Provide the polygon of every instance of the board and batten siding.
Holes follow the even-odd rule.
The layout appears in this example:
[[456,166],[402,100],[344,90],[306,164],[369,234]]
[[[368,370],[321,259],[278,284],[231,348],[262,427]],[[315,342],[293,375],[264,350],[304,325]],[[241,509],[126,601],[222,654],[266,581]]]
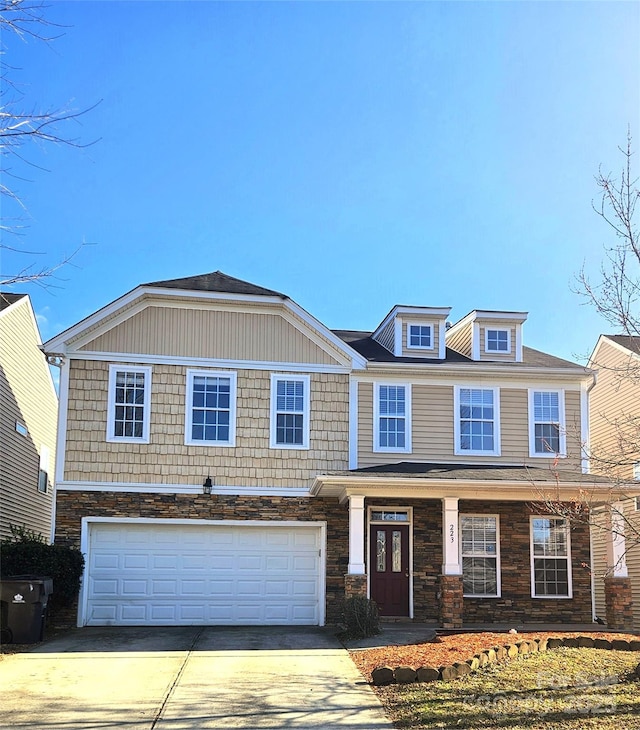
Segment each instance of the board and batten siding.
[[[405,461],[460,463],[468,463],[470,458],[477,462],[541,465],[549,460],[529,457],[528,390],[520,388],[500,388],[501,457],[454,455],[454,385],[412,384],[412,451],[408,453],[373,452],[373,383],[360,382],[358,388],[358,468]],[[562,460],[562,468],[580,469],[580,392],[566,390],[565,395],[567,451],[568,457]]]
[[[637,542],[637,536],[640,532],[640,512],[635,509],[635,499],[625,501],[625,514],[631,526],[626,529],[629,535],[627,545],[626,562],[632,590],[633,610],[633,627],[635,632],[640,632],[640,546]],[[595,603],[595,612],[598,617],[605,619],[606,615],[604,581],[608,568],[606,557],[606,540],[610,538],[610,534],[604,529],[592,528],[593,564],[592,568],[594,585]],[[604,515],[598,515],[595,521],[599,525],[606,526]]]
[[80,350],[95,352],[114,352],[147,355],[273,362],[315,363],[329,365],[344,364],[344,355],[335,350],[335,354],[330,354],[335,348],[326,340],[324,348],[318,346],[298,329],[278,314],[245,312],[217,309],[201,309],[163,306],[149,306],[81,347]]
[[[49,540],[51,535],[51,525],[55,460],[57,410],[58,402],[46,360],[38,347],[40,340],[28,297],[26,296],[0,313],[0,455],[0,538],[9,537],[11,525],[23,526],[40,534]],[[37,490],[42,446],[49,451],[48,468],[49,484],[46,494]],[[16,430],[16,421],[26,427],[28,433],[24,435]]]
[[74,481],[200,485],[210,471],[215,484],[228,486],[287,487],[306,486],[319,471],[348,468],[348,401],[349,379],[348,374],[310,373],[310,446],[309,450],[270,448],[270,405],[271,371],[253,370],[237,370],[236,447],[185,446],[186,366],[152,365],[150,444],[106,443],[107,396],[109,363],[72,360],[70,366],[69,406],[64,480]]

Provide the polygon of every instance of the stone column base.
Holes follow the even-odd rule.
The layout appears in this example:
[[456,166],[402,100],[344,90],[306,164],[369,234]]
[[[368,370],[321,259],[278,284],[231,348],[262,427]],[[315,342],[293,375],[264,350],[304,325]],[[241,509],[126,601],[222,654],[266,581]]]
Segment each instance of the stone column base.
[[605,589],[606,621],[608,628],[619,630],[633,631],[633,606],[631,586],[631,582],[629,578],[614,577],[612,576],[604,579]]
[[358,596],[367,597],[367,576],[364,574],[347,574],[344,576],[345,586],[345,597],[346,599]]
[[441,627],[451,629],[462,628],[463,622],[463,584],[461,575],[440,575],[439,591],[440,595],[439,618]]

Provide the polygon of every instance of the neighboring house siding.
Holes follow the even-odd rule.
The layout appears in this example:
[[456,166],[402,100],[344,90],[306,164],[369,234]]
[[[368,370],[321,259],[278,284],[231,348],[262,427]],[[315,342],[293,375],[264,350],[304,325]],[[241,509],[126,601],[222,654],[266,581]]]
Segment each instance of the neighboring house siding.
[[71,361],[69,407],[64,480],[74,481],[200,485],[209,472],[217,485],[270,487],[306,486],[319,471],[348,468],[348,374],[310,373],[310,449],[270,449],[270,371],[237,370],[237,421],[236,447],[185,446],[185,415],[187,367],[153,364],[152,373],[150,444],[106,443],[108,362]]
[[315,363],[329,365],[343,364],[344,360],[327,340],[321,348],[280,315],[201,309],[150,306],[91,341],[79,349],[94,352],[114,352],[147,355],[275,362]]
[[[42,352],[37,348],[40,341],[28,298],[24,298],[0,313],[0,502],[0,538],[10,535],[10,525],[24,526],[41,534],[48,540],[51,534],[51,519],[54,489],[57,400],[50,373]],[[49,452],[48,465],[49,481],[46,494],[37,490],[42,446]],[[27,428],[26,436],[16,431],[16,421]]]
[[[627,500],[625,504],[625,514],[629,521],[629,525],[626,529],[628,539],[627,546],[626,560],[628,572],[631,582],[633,604],[634,630],[640,632],[640,513],[635,508],[635,500]],[[593,563],[592,567],[594,582],[595,604],[595,612],[597,617],[606,618],[604,579],[610,570],[606,558],[606,540],[611,537],[606,530],[594,529],[592,538],[593,542]],[[604,525],[604,519],[599,519],[597,524]]]
[[[500,398],[501,456],[454,455],[454,386],[413,384],[411,397],[412,407],[412,453],[394,454],[373,451],[373,383],[360,382],[358,389],[358,467],[366,467],[400,461],[412,461],[464,463],[485,461],[500,463],[542,465],[554,459],[529,458],[528,390],[524,389],[500,388]],[[580,469],[580,392],[566,390],[565,394],[567,457],[561,459],[561,469]]]
[[452,333],[447,333],[446,340],[447,347],[448,347],[470,358],[472,354],[471,345],[471,340],[472,332],[471,325],[466,326],[461,328],[458,332]]
[[633,463],[637,456],[640,461],[640,438],[637,434],[638,428],[637,420],[640,415],[640,384],[636,373],[640,367],[640,359],[604,341],[598,352],[597,361],[591,366],[597,370],[597,381],[590,394],[590,415],[591,471],[616,477],[626,480],[633,479]]

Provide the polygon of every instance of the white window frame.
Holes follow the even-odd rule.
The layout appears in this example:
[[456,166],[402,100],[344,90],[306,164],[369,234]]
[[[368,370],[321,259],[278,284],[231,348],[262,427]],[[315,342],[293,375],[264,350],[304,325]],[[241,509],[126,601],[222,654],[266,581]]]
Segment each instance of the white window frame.
[[[406,345],[407,349],[424,350],[433,350],[435,346],[434,328],[433,324],[424,322],[406,322]],[[431,344],[430,346],[414,345],[410,344],[411,328],[414,327],[428,328],[430,332],[430,338]]]
[[[411,384],[404,382],[390,382],[378,382],[374,383],[373,396],[373,451],[377,453],[411,453],[412,448],[411,441],[411,414],[412,410],[411,399]],[[405,426],[405,447],[384,447],[380,445],[380,387],[400,387],[404,388],[405,394],[405,412],[404,416]]]
[[[193,446],[205,446],[234,447],[236,435],[236,412],[237,390],[237,373],[232,371],[218,371],[194,369],[187,369],[187,375],[185,421],[185,444]],[[192,438],[193,400],[193,382],[195,377],[216,377],[229,379],[230,383],[229,426],[229,437],[227,441],[215,440],[200,440]]]
[[[460,565],[463,572],[463,558],[467,557],[490,558],[495,558],[496,562],[496,594],[463,593],[464,597],[475,598],[483,598],[492,599],[501,597],[501,573],[500,550],[500,520],[498,514],[468,513],[459,513],[459,533],[460,555]],[[496,531],[496,553],[493,555],[489,553],[481,553],[465,554],[463,551],[463,543],[462,522],[463,518],[491,518],[495,519]],[[463,585],[464,583],[464,571],[463,574]]]
[[[500,456],[501,452],[500,409],[500,388],[493,386],[485,386],[474,384],[470,385],[454,385],[454,455]],[[476,390],[488,390],[493,391],[493,406],[494,416],[493,420],[494,426],[494,447],[493,451],[485,450],[461,449],[461,442],[460,403],[460,392],[465,389]]]
[[50,465],[50,452],[47,446],[41,445],[39,460],[38,485],[38,492],[43,494],[48,493]]
[[[572,589],[572,557],[569,525],[566,518],[546,515],[530,515],[530,560],[531,582],[531,597],[537,599],[560,600],[564,600],[573,598]],[[556,595],[536,594],[535,585],[535,559],[545,559],[543,558],[565,560],[567,565],[568,595]],[[546,555],[534,555],[534,520],[541,519],[556,521],[564,521],[565,528],[567,552],[566,556]]]
[[[561,389],[547,388],[531,388],[528,390],[529,452],[530,458],[547,458],[566,457],[566,435],[565,412],[565,391]],[[557,454],[551,451],[542,453],[535,451],[535,426],[537,422],[535,420],[535,393],[554,393],[558,395],[559,427],[559,446],[560,450]],[[545,421],[540,421],[540,423],[548,423]]]
[[[511,335],[511,329],[503,327],[491,327],[485,326],[484,332],[485,336],[485,352],[489,354],[499,354],[506,355],[511,354],[512,350]],[[489,332],[506,332],[507,336],[507,350],[497,349],[489,349]]]
[[[270,423],[270,448],[275,449],[283,449],[306,450],[310,449],[310,376],[297,374],[285,373],[271,373],[271,380]],[[277,384],[281,381],[294,381],[303,383],[303,439],[302,444],[287,444],[277,443]]]
[[[106,441],[117,443],[139,443],[148,444],[150,440],[150,422],[151,400],[152,366],[137,366],[122,364],[110,364],[109,369],[107,419],[107,428]],[[143,428],[143,437],[115,436],[115,400],[116,378],[118,372],[143,373],[144,377]]]

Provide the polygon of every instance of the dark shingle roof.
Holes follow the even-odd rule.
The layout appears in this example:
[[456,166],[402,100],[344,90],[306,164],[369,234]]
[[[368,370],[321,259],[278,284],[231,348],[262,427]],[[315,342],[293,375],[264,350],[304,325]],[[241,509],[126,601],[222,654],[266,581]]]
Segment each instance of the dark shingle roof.
[[0,311],[5,309],[14,303],[27,296],[26,294],[17,294],[6,292],[0,292]]
[[211,273],[163,281],[152,282],[142,285],[150,287],[227,293],[266,296],[276,296],[284,299],[288,299],[287,295],[229,276],[220,271],[216,271]]
[[[396,357],[373,338],[371,332],[344,330],[332,330],[336,335],[358,352],[370,362],[386,362],[432,364],[440,364],[445,361],[434,358],[406,357]],[[569,361],[523,346],[523,363],[484,361],[492,364],[514,366],[534,366],[559,368],[566,367],[574,368],[580,366]],[[470,363],[474,361],[462,354],[446,347],[446,363]]]
[[603,335],[608,339],[620,345],[637,354],[640,354],[640,336],[626,335]]
[[557,470],[550,467],[502,466],[479,464],[470,465],[466,464],[401,462],[350,470],[334,471],[328,472],[329,475],[348,476],[362,475],[388,477],[412,477],[426,479],[450,479],[470,481],[545,482],[552,483],[593,483],[610,484],[610,480],[591,474],[584,474],[579,471]]

